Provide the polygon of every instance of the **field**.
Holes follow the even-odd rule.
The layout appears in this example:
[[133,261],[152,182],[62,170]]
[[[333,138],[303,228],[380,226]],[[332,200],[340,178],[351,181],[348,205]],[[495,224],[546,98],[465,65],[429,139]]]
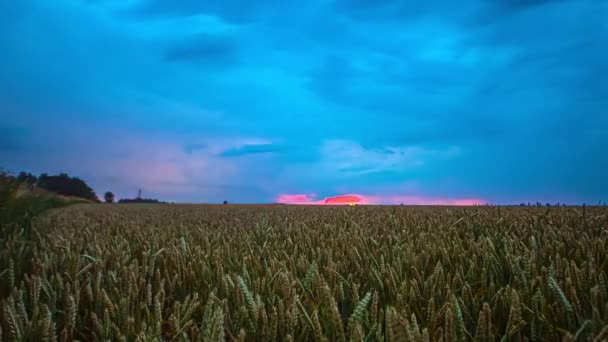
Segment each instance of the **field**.
[[608,208],[446,207],[352,207],[145,205],[78,205],[53,211],[0,237],[0,287],[2,340],[59,341],[79,340],[166,341],[204,340],[281,341],[452,341],[461,340],[608,341]]

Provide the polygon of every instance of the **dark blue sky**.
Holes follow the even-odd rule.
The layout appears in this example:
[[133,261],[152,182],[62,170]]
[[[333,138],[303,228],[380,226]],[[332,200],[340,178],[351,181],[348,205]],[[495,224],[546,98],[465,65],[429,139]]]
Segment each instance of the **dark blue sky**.
[[365,195],[381,203],[473,199],[499,203],[530,201],[594,202],[608,199],[608,2],[603,0],[473,0],[449,1],[323,0],[298,1],[108,0],[0,0],[0,167],[50,173],[64,171],[87,179],[99,194],[112,189],[119,197],[135,195],[140,186],[145,195],[179,201],[269,202],[281,195],[305,194],[307,199],[350,193]]

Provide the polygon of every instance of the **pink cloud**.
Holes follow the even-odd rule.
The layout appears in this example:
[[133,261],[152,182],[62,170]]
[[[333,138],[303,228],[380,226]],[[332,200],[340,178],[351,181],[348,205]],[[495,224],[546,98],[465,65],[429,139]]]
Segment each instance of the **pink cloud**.
[[314,195],[300,194],[280,194],[275,200],[276,203],[293,204],[316,204],[314,201]]
[[340,195],[342,196],[329,197],[324,200],[324,204],[332,205],[343,204],[350,204],[352,203],[363,204],[363,199],[361,196],[357,195]]
[[309,205],[345,205],[353,203],[362,204],[368,204],[364,198],[360,195],[344,195],[332,197],[327,197],[323,199],[315,199],[315,195],[301,194],[280,194],[275,200],[276,203],[290,204]]
[[485,200],[473,198],[439,198],[420,196],[410,196],[398,195],[394,196],[380,195],[366,195],[354,194],[335,196],[317,200],[312,195],[298,194],[282,194],[276,197],[275,202],[279,203],[288,204],[315,205],[345,205],[353,203],[356,204],[367,204],[371,205],[388,204],[425,205],[468,206],[486,204]]
[[443,205],[466,206],[486,204],[486,201],[478,198],[454,198],[432,197],[409,195],[397,195],[395,196],[369,196],[368,199],[372,204],[398,204],[402,203],[408,205]]

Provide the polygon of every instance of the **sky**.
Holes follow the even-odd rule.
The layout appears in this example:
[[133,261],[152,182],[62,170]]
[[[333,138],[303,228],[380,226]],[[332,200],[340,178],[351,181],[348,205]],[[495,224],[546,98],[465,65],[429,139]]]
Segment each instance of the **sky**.
[[603,0],[469,0],[452,1],[358,0],[259,1],[151,0],[0,0],[0,167],[8,170],[53,173],[65,172],[85,179],[99,195],[112,190],[119,198],[134,197],[141,187],[144,196],[179,202],[288,203],[324,203],[340,195],[358,196],[360,203],[450,204],[543,202],[592,203],[608,200],[608,2]]

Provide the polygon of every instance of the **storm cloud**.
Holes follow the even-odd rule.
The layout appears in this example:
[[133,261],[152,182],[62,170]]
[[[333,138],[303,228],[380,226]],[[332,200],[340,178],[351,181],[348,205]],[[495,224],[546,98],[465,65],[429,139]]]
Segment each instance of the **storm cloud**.
[[608,166],[608,88],[605,81],[608,77],[608,3],[598,0],[531,0],[397,1],[346,0],[294,2],[275,1],[61,0],[0,1],[0,48],[4,57],[0,69],[0,168],[38,172],[67,172],[90,180],[98,193],[108,190],[128,194],[144,186],[155,196],[180,201],[272,202],[281,194],[317,194],[319,198],[355,193],[378,199],[421,198],[477,199],[492,203],[515,203],[531,201],[596,202],[608,197],[608,185],[603,174]]

